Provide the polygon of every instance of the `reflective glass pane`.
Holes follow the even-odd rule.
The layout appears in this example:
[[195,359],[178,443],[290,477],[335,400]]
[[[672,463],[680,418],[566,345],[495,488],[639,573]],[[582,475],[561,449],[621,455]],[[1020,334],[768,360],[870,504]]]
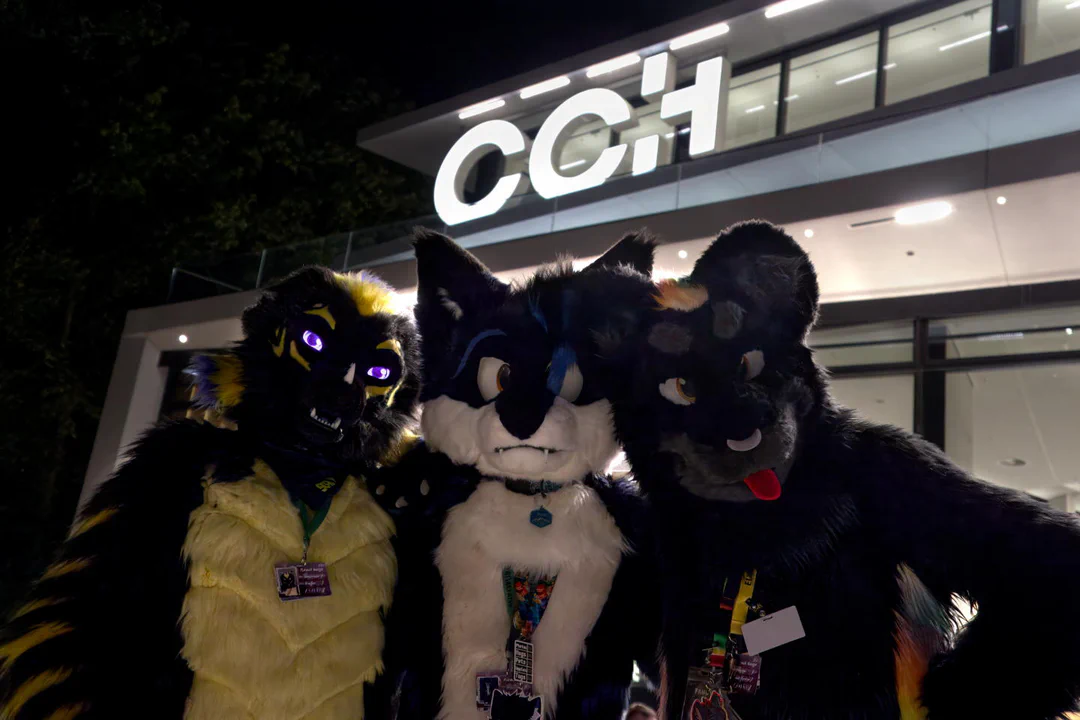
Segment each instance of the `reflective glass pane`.
[[729,92],[725,144],[725,148],[730,149],[775,137],[780,81],[780,65],[777,64],[732,78]]
[[913,331],[911,322],[885,323],[814,330],[807,340],[818,363],[828,368],[903,362],[910,362],[913,358]]
[[949,373],[946,377],[946,422],[945,451],[956,463],[984,480],[1030,493],[1048,500],[1079,490],[1080,444],[1076,440],[1076,428],[1080,426],[1080,364],[1061,364]]
[[912,432],[914,412],[914,375],[897,375],[890,376],[855,378],[833,378],[830,383],[831,394],[838,403],[854,410],[860,416],[872,422],[888,424]]
[[1066,307],[1008,313],[999,313],[946,319],[931,323],[930,336],[932,357],[967,358],[1080,350],[1080,307]]
[[786,130],[790,132],[817,125],[873,109],[875,100],[875,80],[878,49],[878,36],[876,32],[792,59],[790,72]]
[[1029,63],[1080,49],[1080,0],[1024,0],[1024,62]]
[[611,146],[612,130],[603,121],[597,120],[577,127],[571,136],[565,140],[560,153],[557,149],[554,161],[557,171],[567,176],[575,176],[583,173],[588,170],[597,159],[602,151]]
[[628,174],[632,171],[633,153],[634,142],[638,139],[646,136],[655,134],[660,136],[659,156],[657,166],[671,165],[675,143],[675,129],[666,122],[660,119],[660,103],[656,102],[636,109],[637,125],[620,133],[618,142],[628,144],[628,150],[616,171],[615,175]]
[[890,27],[888,31],[887,61],[884,67],[886,74],[886,103],[893,103],[987,76],[989,72],[989,61],[992,15],[992,4],[987,0],[968,0]]

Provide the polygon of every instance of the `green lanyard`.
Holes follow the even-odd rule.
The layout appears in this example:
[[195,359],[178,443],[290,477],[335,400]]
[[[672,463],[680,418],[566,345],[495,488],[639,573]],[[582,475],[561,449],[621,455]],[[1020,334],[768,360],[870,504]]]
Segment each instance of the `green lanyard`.
[[292,501],[298,510],[304,533],[303,538],[303,552],[301,564],[306,564],[311,537],[324,521],[328,513],[333,499],[329,498],[320,509],[309,516],[308,511],[310,510],[304,502],[298,499]]

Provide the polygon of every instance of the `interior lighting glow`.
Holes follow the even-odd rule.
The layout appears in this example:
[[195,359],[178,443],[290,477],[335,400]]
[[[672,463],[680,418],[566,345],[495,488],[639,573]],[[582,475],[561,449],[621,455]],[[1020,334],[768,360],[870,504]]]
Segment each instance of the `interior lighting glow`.
[[729,24],[721,22],[686,34],[672,40],[669,46],[672,51],[684,48],[727,34],[730,30]]
[[506,104],[504,99],[495,99],[474,105],[459,112],[458,118],[464,120],[502,107]]
[[808,239],[813,238],[815,233],[812,229],[808,228],[804,231],[804,236]]
[[688,252],[685,250],[679,250],[678,253],[678,257],[681,259],[687,259],[688,257]]
[[1070,10],[1080,8],[1080,0],[1071,3],[1065,6],[1065,10]]
[[560,170],[564,170],[569,169],[585,164],[586,160],[584,159],[580,159],[564,164],[560,165]]
[[186,334],[180,334],[178,337],[178,341],[182,344],[183,344],[187,343],[189,338]]
[[990,36],[991,32],[989,31],[985,31],[983,32],[955,42],[944,45],[939,47],[939,51],[946,51]]
[[624,55],[597,64],[587,69],[586,74],[587,78],[592,78],[613,72],[617,70],[635,65],[641,61],[641,57],[635,53]]
[[1068,335],[1072,335],[1073,333],[1073,328],[1070,327],[1065,329],[1065,333]]
[[998,196],[996,199],[996,203],[999,205],[1005,205],[1007,202],[1007,198],[1004,196]]
[[765,8],[765,17],[770,19],[823,2],[825,0],[783,0]]
[[900,225],[912,225],[938,221],[952,214],[954,209],[951,203],[944,201],[934,201],[917,205],[901,208],[895,213],[894,220]]
[[560,76],[546,81],[529,86],[521,90],[519,94],[521,99],[527,99],[548,92],[562,88],[570,84],[571,80],[566,76]]
[[763,110],[767,107],[764,105],[760,105],[748,109],[744,112],[747,114],[750,114],[758,112]]
[[897,63],[893,62],[895,63],[890,63],[884,66],[883,69],[886,70],[890,70],[896,67]]
[[834,82],[837,86],[849,83],[861,79],[875,75],[876,73],[876,69],[872,69],[842,79]]

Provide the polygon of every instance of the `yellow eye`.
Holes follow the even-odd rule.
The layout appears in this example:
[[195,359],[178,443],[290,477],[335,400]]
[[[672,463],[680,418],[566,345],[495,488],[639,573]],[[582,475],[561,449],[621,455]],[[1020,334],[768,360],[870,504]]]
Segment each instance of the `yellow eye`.
[[504,363],[498,370],[496,376],[496,385],[499,392],[504,391],[509,385],[511,373],[510,365]]
[[659,391],[662,396],[669,401],[677,405],[686,406],[692,405],[696,400],[696,391],[693,385],[692,381],[682,378],[670,378],[659,385]]

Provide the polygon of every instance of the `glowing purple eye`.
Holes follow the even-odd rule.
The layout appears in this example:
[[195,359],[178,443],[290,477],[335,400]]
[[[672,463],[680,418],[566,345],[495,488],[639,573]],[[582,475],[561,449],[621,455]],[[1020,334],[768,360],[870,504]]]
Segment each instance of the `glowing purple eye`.
[[304,343],[319,353],[323,348],[323,342],[319,336],[313,332],[305,330],[302,336]]
[[389,378],[391,374],[391,368],[380,366],[372,366],[367,371],[367,375],[378,380],[385,380]]

